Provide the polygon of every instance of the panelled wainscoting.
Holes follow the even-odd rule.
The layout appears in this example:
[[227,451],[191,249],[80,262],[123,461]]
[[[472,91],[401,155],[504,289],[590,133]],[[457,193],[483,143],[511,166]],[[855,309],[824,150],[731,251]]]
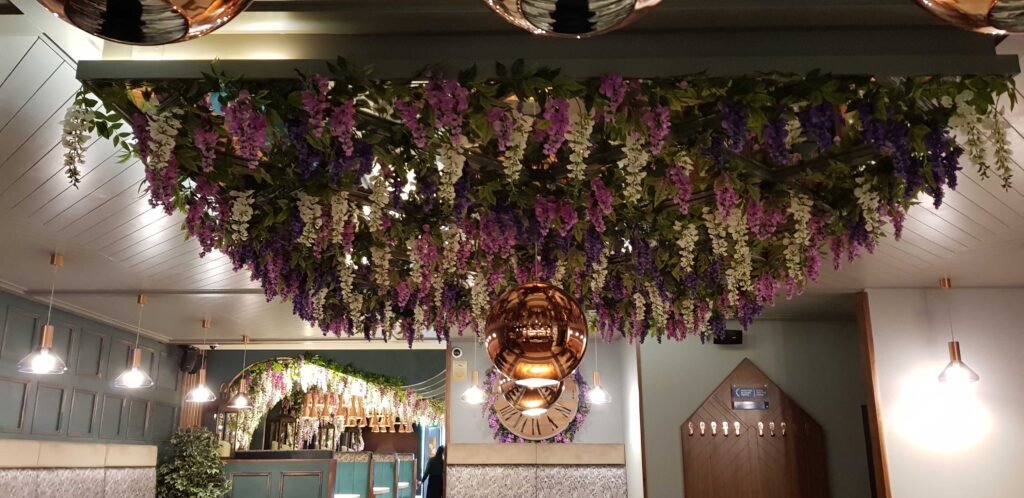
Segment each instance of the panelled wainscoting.
[[179,352],[175,347],[143,338],[140,345],[143,351],[142,367],[157,383],[149,390],[127,390],[113,388],[113,379],[128,366],[135,337],[131,333],[54,309],[52,321],[55,327],[54,350],[69,366],[66,374],[55,376],[22,374],[17,371],[17,363],[38,344],[40,328],[45,322],[47,309],[44,305],[6,293],[0,294],[0,438],[49,439],[87,441],[161,444],[169,440],[177,425],[180,395]]

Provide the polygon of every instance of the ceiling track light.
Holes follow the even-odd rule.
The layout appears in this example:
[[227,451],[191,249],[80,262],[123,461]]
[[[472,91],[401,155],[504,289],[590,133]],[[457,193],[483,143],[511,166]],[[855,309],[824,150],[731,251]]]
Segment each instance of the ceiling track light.
[[206,347],[208,332],[211,326],[211,321],[208,319],[203,319],[201,323],[203,331],[203,348],[201,352],[201,365],[198,374],[198,384],[192,389],[189,392],[185,399],[186,402],[195,403],[206,403],[216,401],[216,395],[206,384],[206,378],[207,366],[206,361],[208,352]]
[[247,385],[244,373],[246,367],[247,349],[250,339],[248,335],[243,335],[243,351],[242,368],[239,375],[239,386],[237,394],[229,401],[227,407],[234,410],[239,411],[251,410],[253,408],[251,399],[246,393],[247,389]]
[[951,341],[948,342],[948,349],[950,361],[938,376],[940,382],[951,384],[968,384],[980,381],[980,376],[963,362],[960,349],[960,344],[955,337],[952,321],[952,317],[948,295],[948,291],[952,288],[950,279],[947,277],[940,279],[939,285],[947,294],[945,306],[947,310]]
[[131,350],[129,367],[115,379],[114,386],[118,388],[129,389],[147,389],[153,387],[154,383],[150,375],[141,368],[142,351],[140,345],[143,311],[145,305],[148,301],[144,294],[139,294],[137,301],[139,308],[139,313],[137,329],[137,334],[134,348]]
[[53,352],[54,327],[51,323],[56,278],[58,269],[62,267],[64,262],[63,255],[56,253],[52,253],[50,263],[53,267],[53,272],[51,278],[51,290],[49,299],[46,323],[40,328],[40,345],[19,362],[17,368],[19,372],[24,373],[44,375],[57,375],[64,374],[67,370],[66,364],[58,355]]

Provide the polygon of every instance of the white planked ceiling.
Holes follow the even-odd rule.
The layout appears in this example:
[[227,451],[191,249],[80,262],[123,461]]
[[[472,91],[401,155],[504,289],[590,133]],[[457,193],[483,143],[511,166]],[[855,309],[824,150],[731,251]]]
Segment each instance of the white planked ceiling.
[[[150,206],[140,186],[144,175],[140,163],[119,163],[111,145],[103,140],[92,143],[80,188],[71,188],[62,173],[61,120],[64,109],[77,89],[74,63],[43,38],[0,36],[0,145],[0,285],[15,293],[48,289],[50,280],[49,254],[56,249],[66,255],[66,265],[59,274],[58,290],[95,289],[233,292],[227,295],[151,293],[142,326],[152,337],[192,343],[201,339],[200,318],[213,318],[212,339],[222,342],[235,340],[244,333],[262,341],[323,340],[318,333],[293,316],[289,304],[267,303],[246,274],[234,273],[226,257],[215,253],[200,259],[198,243],[184,239],[181,215],[168,216]],[[937,278],[948,273],[958,287],[1024,286],[1024,265],[1018,263],[1024,249],[1024,169],[1017,163],[1018,179],[1012,189],[1003,191],[997,181],[981,180],[968,164],[958,191],[949,194],[943,207],[935,211],[928,200],[908,215],[903,241],[885,240],[875,253],[837,272],[829,270],[807,293],[768,312],[768,318],[815,318],[850,315],[853,306],[848,293],[868,287],[917,287],[934,285]],[[138,315],[133,294],[60,294],[58,304],[65,308],[131,329]],[[1024,109],[1018,108],[1010,114],[1014,150],[1024,151]],[[1024,53],[1024,43],[1010,38],[1000,49],[1008,53]]]

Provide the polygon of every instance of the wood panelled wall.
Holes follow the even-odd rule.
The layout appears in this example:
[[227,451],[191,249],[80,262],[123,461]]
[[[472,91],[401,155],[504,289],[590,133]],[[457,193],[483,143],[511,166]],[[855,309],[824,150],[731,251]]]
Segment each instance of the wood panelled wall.
[[68,365],[68,373],[56,376],[22,374],[17,371],[17,363],[38,344],[40,327],[46,320],[47,306],[5,293],[0,294],[0,438],[59,439],[102,442],[161,443],[168,441],[175,430],[181,395],[178,348],[143,338],[140,345],[143,350],[143,364],[157,385],[147,390],[114,389],[112,380],[127,367],[135,338],[131,333],[73,315],[54,310],[52,322],[55,326],[54,350]]

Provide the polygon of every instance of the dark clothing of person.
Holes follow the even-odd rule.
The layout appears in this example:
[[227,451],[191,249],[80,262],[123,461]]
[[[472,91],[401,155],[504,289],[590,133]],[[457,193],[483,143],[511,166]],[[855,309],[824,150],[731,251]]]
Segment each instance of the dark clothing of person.
[[444,494],[444,477],[445,467],[443,455],[436,455],[428,461],[427,467],[421,479],[426,482],[426,498],[443,498]]

